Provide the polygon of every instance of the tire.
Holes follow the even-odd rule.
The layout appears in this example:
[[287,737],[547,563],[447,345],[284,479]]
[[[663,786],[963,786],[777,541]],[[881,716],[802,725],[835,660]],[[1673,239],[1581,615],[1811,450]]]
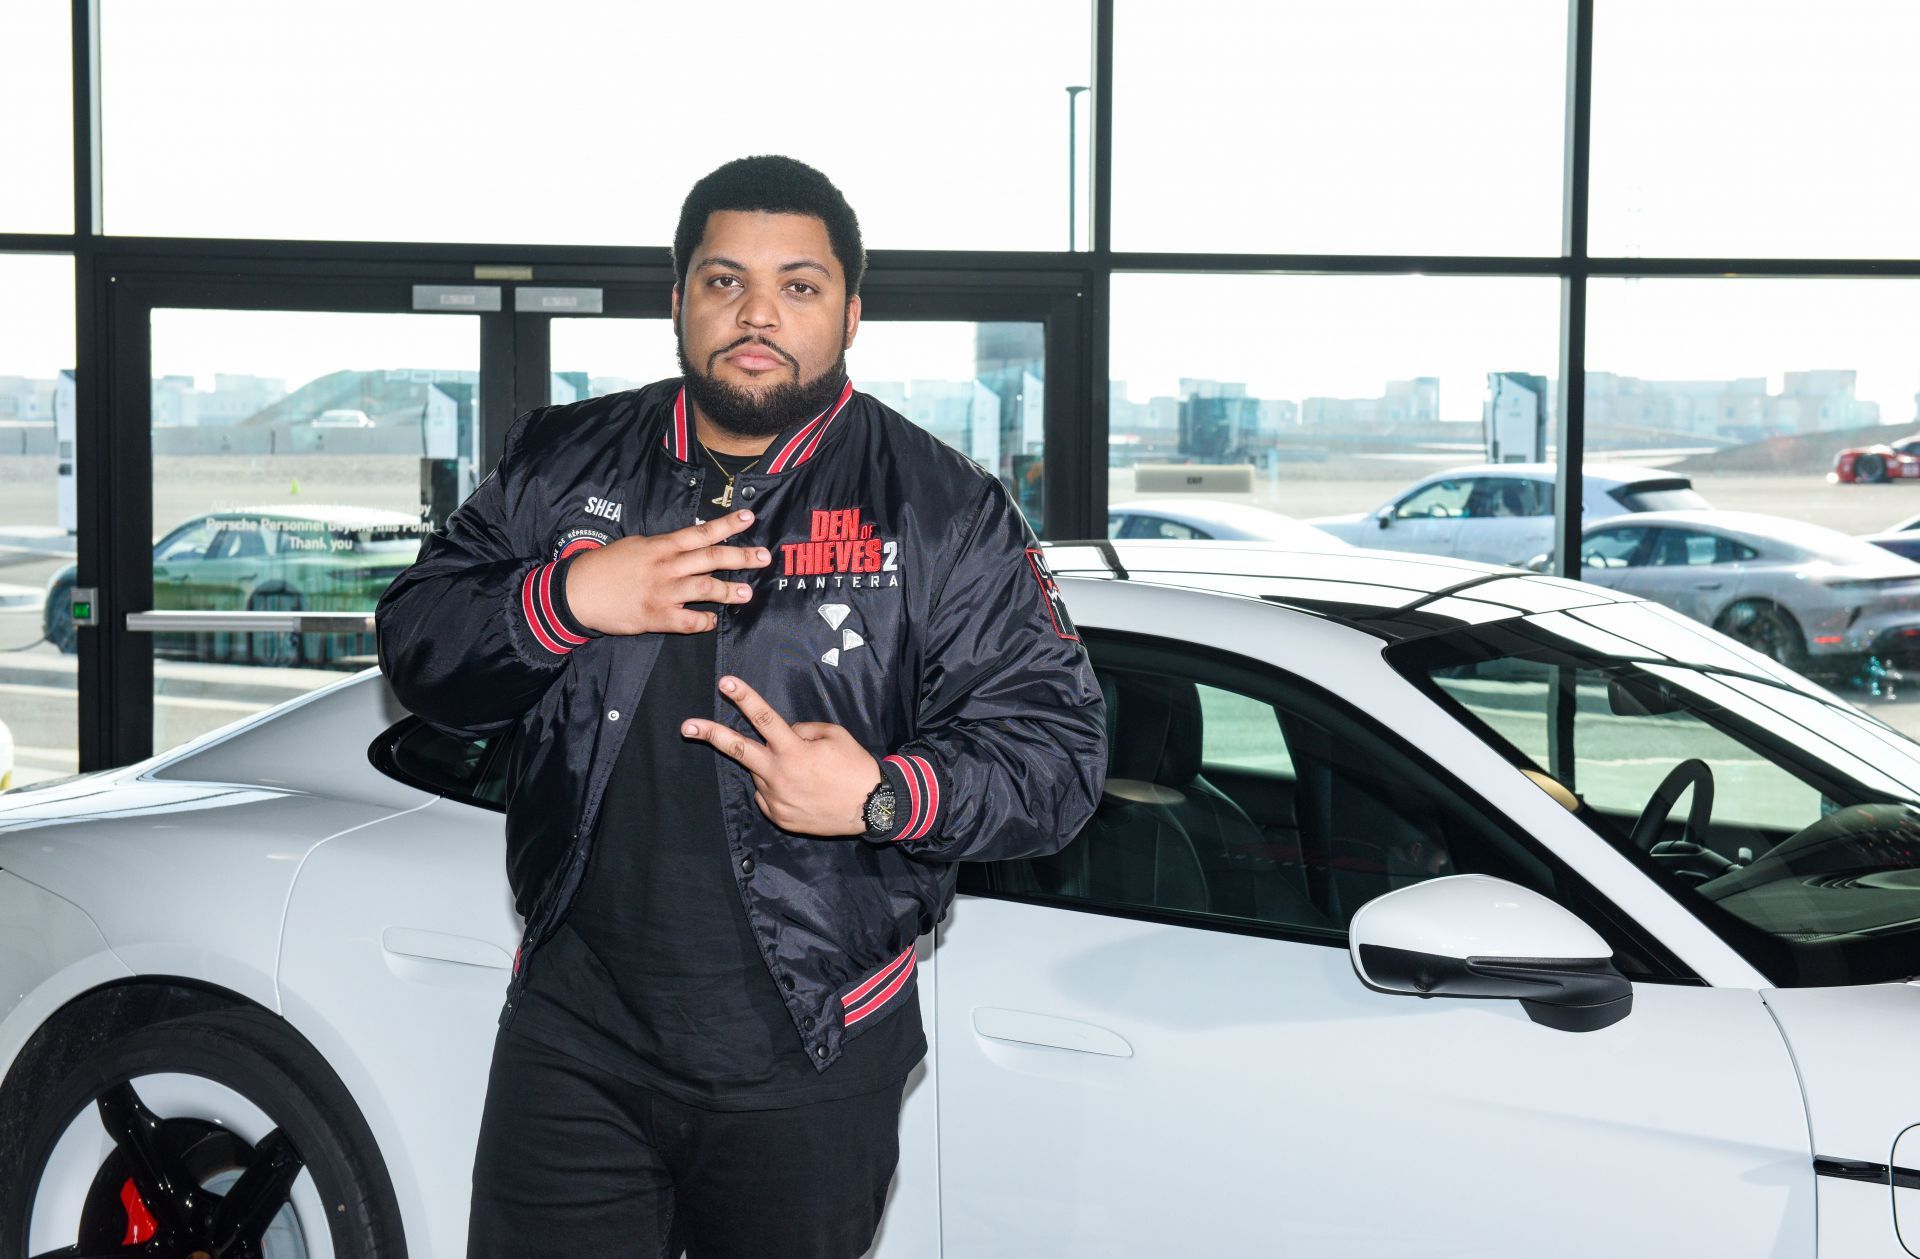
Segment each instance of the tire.
[[1887,482],[1888,477],[1887,461],[1884,456],[1874,453],[1863,453],[1856,458],[1853,467],[1853,477],[1856,483],[1878,484]]
[[1795,672],[1804,672],[1808,663],[1808,651],[1804,634],[1791,614],[1773,604],[1747,600],[1726,610],[1715,623],[1715,629]]
[[49,591],[43,611],[43,634],[62,654],[77,655],[77,629],[72,618],[71,596],[75,583],[75,575],[70,571],[59,578]]
[[[253,664],[287,668],[304,663],[305,651],[303,636],[297,633],[251,633],[246,635],[248,660]],[[282,588],[256,591],[248,597],[247,611],[299,612],[303,607],[303,601],[298,591]]]
[[[107,1254],[217,1254],[256,1259],[401,1259],[406,1251],[396,1200],[374,1140],[346,1091],[323,1059],[274,1016],[255,1009],[229,1009],[154,1023],[107,1042],[85,1054],[57,1086],[28,1099],[17,1173],[0,1189],[0,1259]],[[144,1139],[185,1187],[169,1194],[136,1166],[132,1153]],[[220,1212],[235,1212],[242,1199],[257,1208],[238,1242]],[[169,1220],[187,1221],[167,1238]]]

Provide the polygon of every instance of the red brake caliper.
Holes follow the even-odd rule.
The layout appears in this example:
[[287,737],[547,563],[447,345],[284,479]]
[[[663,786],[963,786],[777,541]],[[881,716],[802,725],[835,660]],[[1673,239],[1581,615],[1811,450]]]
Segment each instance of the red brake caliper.
[[121,1246],[134,1246],[149,1240],[157,1231],[157,1223],[145,1205],[132,1179],[128,1178],[121,1187],[120,1197],[127,1216],[127,1231]]

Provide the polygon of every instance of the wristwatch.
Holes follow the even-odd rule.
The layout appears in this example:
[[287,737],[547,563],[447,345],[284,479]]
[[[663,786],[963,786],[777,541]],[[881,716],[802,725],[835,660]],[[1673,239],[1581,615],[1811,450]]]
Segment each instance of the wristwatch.
[[863,806],[863,818],[866,828],[864,838],[876,840],[890,839],[897,822],[895,794],[891,783],[884,778],[870,792]]

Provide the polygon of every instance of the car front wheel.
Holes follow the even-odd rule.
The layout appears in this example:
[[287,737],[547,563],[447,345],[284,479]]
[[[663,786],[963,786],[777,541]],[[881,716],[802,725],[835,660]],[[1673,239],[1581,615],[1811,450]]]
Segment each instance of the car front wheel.
[[17,1178],[0,1188],[0,1221],[11,1221],[0,1254],[38,1259],[88,1259],[93,1256],[229,1256],[235,1259],[317,1259],[356,1256],[384,1259],[405,1254],[397,1206],[371,1133],[327,1063],[272,1015],[256,1010],[225,1010],[153,1024],[110,1042],[84,1057],[59,1086],[31,1101]]

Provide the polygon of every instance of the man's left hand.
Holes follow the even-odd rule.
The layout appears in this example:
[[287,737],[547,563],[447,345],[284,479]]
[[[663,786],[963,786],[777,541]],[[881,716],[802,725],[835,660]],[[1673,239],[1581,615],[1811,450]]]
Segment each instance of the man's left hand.
[[868,795],[883,776],[878,763],[845,728],[835,724],[806,722],[791,725],[740,678],[724,676],[718,685],[765,741],[759,742],[717,722],[690,718],[681,727],[684,736],[705,741],[749,770],[755,784],[755,803],[776,826],[793,833],[820,836],[850,836],[865,832],[863,808]]

